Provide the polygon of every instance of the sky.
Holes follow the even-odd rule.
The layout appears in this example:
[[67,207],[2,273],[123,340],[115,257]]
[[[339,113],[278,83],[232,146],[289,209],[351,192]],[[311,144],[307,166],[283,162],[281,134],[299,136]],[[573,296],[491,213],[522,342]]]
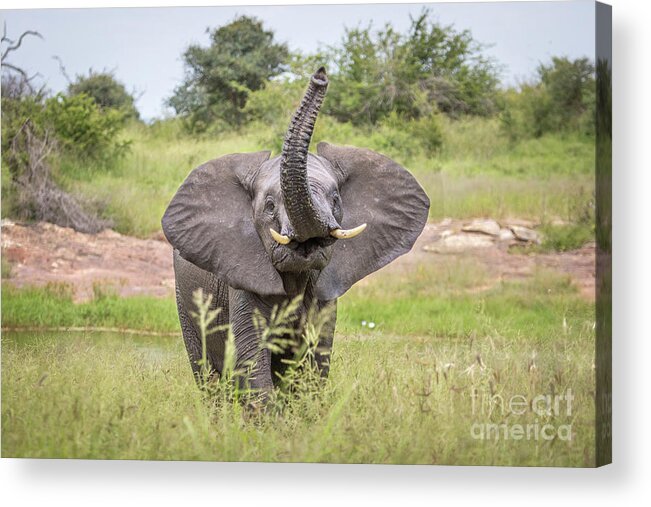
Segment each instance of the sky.
[[310,52],[340,42],[345,28],[372,23],[378,28],[389,22],[400,31],[407,31],[411,16],[416,17],[426,5],[436,20],[445,25],[453,25],[458,30],[469,29],[476,40],[487,46],[484,54],[494,57],[502,67],[502,79],[505,84],[514,84],[533,77],[539,64],[549,62],[551,56],[594,57],[594,1],[580,0],[569,2],[529,2],[394,4],[186,7],[140,8],[3,10],[0,15],[6,23],[8,37],[15,38],[27,29],[39,31],[44,39],[29,38],[6,60],[32,73],[38,72],[49,90],[56,92],[65,90],[67,83],[54,56],[59,57],[70,77],[96,70],[113,70],[117,78],[139,97],[136,104],[143,118],[148,120],[166,115],[164,101],[183,79],[184,69],[181,55],[189,44],[208,45],[206,29],[222,26],[240,15],[254,16],[262,20],[266,28],[273,30],[277,40],[288,44],[291,50]]

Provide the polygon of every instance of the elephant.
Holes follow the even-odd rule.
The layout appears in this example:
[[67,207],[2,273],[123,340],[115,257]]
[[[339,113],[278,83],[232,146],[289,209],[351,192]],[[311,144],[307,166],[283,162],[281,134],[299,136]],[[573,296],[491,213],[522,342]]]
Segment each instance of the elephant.
[[[328,377],[336,318],[337,299],[359,280],[409,251],[426,224],[430,200],[415,178],[404,168],[389,158],[368,149],[319,143],[315,154],[308,152],[313,131],[329,82],[325,69],[321,66],[311,77],[306,91],[290,123],[280,155],[270,159],[271,151],[230,154],[203,164],[190,173],[171,200],[162,218],[162,229],[173,250],[177,308],[183,337],[193,372],[198,376],[202,347],[200,331],[192,316],[194,310],[193,293],[199,288],[212,296],[211,308],[222,308],[215,325],[229,325],[234,336],[236,369],[251,365],[244,381],[251,390],[270,392],[277,383],[291,350],[278,353],[260,347],[261,330],[252,323],[255,314],[269,318],[272,309],[302,295],[293,333],[287,338],[296,344],[300,341],[306,317],[311,310],[330,310],[327,324],[322,327],[314,360],[321,376]],[[222,328],[206,337],[206,355],[212,369],[218,376],[223,371],[227,332]]]

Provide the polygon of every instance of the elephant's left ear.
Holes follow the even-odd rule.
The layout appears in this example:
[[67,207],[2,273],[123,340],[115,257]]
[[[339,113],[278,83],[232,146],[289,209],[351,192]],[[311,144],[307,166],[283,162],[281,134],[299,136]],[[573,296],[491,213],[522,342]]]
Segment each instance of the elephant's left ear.
[[352,239],[338,240],[335,244],[331,261],[318,277],[316,290],[318,299],[331,300],[342,295],[357,281],[387,264],[410,250],[426,224],[430,205],[428,197],[417,181],[406,169],[387,157],[370,150],[319,143],[317,153],[330,162],[340,183],[340,192],[344,217],[341,226],[346,229],[365,223],[367,227],[363,233]]

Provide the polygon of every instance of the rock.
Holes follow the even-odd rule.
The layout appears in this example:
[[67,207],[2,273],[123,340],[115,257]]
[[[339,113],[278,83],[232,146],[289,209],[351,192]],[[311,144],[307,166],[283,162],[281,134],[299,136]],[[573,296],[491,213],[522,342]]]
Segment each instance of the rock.
[[524,219],[511,218],[507,220],[508,227],[515,226],[520,226],[530,228],[536,227],[537,223],[533,221]]
[[515,240],[515,236],[513,232],[509,229],[507,228],[502,228],[499,233],[498,238],[499,241],[508,242]]
[[541,237],[539,233],[533,230],[523,226],[513,225],[510,228],[512,232],[517,239],[521,241],[530,242],[540,244],[541,240]]
[[468,232],[474,232],[481,233],[493,236],[498,236],[500,233],[500,226],[495,220],[489,219],[474,219],[470,224],[463,226],[462,230]]
[[484,234],[474,233],[465,233],[463,234],[456,234],[445,237],[435,243],[424,246],[423,249],[426,251],[445,254],[461,253],[467,250],[485,248],[493,246],[493,238]]

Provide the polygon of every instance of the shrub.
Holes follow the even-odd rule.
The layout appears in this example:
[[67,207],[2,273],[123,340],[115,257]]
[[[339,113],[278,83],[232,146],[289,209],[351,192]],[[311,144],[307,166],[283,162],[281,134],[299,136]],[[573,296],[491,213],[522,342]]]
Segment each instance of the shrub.
[[451,26],[443,26],[430,20],[430,13],[426,9],[419,17],[412,19],[409,31],[401,35],[388,23],[382,30],[374,31],[371,26],[346,30],[340,46],[331,50],[330,58],[337,72],[332,81],[336,83],[326,110],[340,121],[348,121],[358,124],[376,124],[393,112],[409,120],[429,115],[438,110],[455,118],[462,114],[489,115],[495,111],[494,99],[497,82],[497,71],[494,62],[481,54],[482,46],[475,41],[469,31],[457,31]]
[[139,113],[135,106],[135,101],[133,95],[128,92],[125,86],[116,79],[111,71],[97,72],[90,70],[87,76],[77,75],[75,82],[71,83],[68,88],[68,95],[73,96],[84,94],[92,98],[97,105],[103,110],[114,109],[122,112],[125,120],[130,118],[139,119]]
[[12,98],[2,98],[2,154],[6,155],[13,139],[28,118],[37,137],[43,137],[46,132],[57,140],[58,147],[67,155],[82,159],[90,159],[108,164],[127,151],[129,142],[117,139],[124,124],[124,112],[113,109],[101,110],[90,96],[82,94],[69,97],[61,94],[47,99],[41,95],[37,94]]
[[291,117],[298,106],[305,90],[306,85],[304,80],[278,80],[268,82],[265,87],[257,91],[251,93],[244,109],[245,118],[250,121],[259,121],[267,125],[282,124],[286,127],[289,123]]
[[92,98],[84,94],[69,96],[59,94],[46,100],[43,111],[43,121],[47,129],[50,125],[64,153],[79,157],[107,163],[111,162],[124,153],[130,142],[117,140],[118,135],[124,123],[125,113],[115,109],[101,110]]
[[242,16],[224,26],[210,31],[211,44],[208,48],[194,45],[187,48],[183,55],[186,71],[185,81],[175,89],[173,96],[166,101],[177,113],[188,119],[188,127],[194,131],[204,131],[210,127],[213,122],[220,120],[230,124],[240,125],[243,119],[243,110],[251,92],[261,89],[270,78],[279,74],[284,70],[284,64],[289,59],[287,45],[275,42],[273,31],[265,30],[261,22],[254,18]]
[[507,90],[502,96],[502,129],[512,141],[525,137],[540,137],[546,133],[557,132],[578,131],[587,135],[595,135],[595,90],[594,67],[586,57],[573,60],[563,57],[554,57],[549,65],[539,65],[537,78],[533,82],[520,85],[518,89]]

